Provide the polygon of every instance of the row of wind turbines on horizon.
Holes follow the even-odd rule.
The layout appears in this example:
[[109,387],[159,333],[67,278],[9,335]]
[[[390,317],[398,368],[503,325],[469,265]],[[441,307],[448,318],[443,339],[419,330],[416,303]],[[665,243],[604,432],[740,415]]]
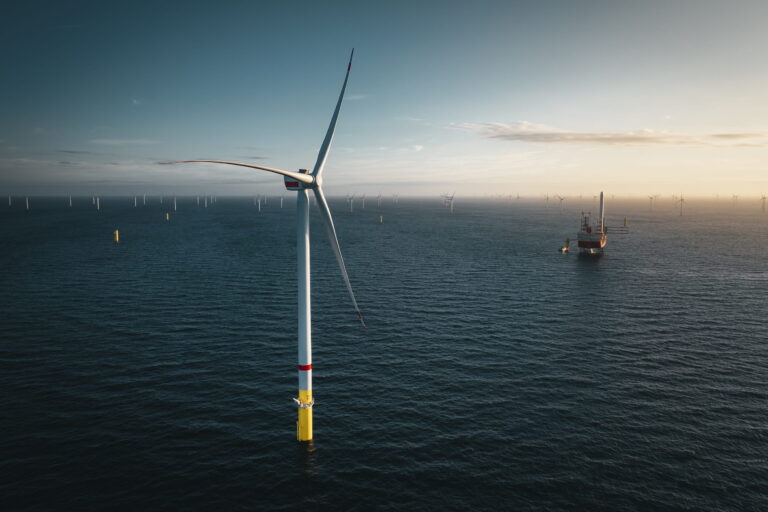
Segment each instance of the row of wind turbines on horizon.
[[[216,204],[219,197],[213,194],[200,194],[189,196],[144,193],[127,197],[128,204],[136,208],[157,205],[177,211],[180,200],[198,207],[207,208]],[[571,197],[547,193],[538,197],[503,195],[494,196],[511,202],[523,200],[527,202],[539,200],[543,200],[545,208],[550,208],[550,202],[554,203],[560,213],[564,213],[567,209],[569,199],[584,208],[584,201],[588,199],[582,194]],[[271,203],[278,204],[280,209],[284,209],[285,195],[255,194],[252,200],[259,213]],[[100,195],[92,194],[87,196],[77,196],[69,195],[64,197],[65,204],[72,208],[76,202],[88,201],[95,210],[101,210],[102,202]],[[343,198],[348,212],[353,214],[357,203],[362,211],[366,209],[367,194],[347,194]],[[682,193],[669,196],[674,208],[682,217],[688,199]],[[733,193],[730,198],[718,196],[711,198],[717,202],[730,199],[731,206],[735,208],[746,201],[748,205],[755,197],[745,198]],[[375,197],[376,208],[381,209],[384,203],[399,204],[400,197],[397,193],[387,197],[380,193]],[[648,211],[653,212],[658,210],[661,202],[666,202],[661,194],[646,195],[648,202]],[[444,193],[439,196],[445,208],[453,214],[456,191],[450,194]],[[13,207],[15,198],[23,197],[24,206],[27,211],[31,209],[30,195],[21,196],[8,194],[8,208]],[[756,198],[762,213],[766,213],[768,196],[764,194]],[[598,195],[592,195],[591,202],[592,209],[596,207]],[[700,196],[695,200],[703,200]],[[615,200],[615,194],[610,198]],[[116,199],[110,196],[110,200]]]

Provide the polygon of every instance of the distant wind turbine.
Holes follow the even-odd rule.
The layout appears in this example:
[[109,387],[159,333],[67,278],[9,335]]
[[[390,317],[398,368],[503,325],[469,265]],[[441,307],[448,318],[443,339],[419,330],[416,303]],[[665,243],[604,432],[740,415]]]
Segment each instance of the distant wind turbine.
[[452,214],[453,212],[453,203],[455,195],[455,191],[452,195],[444,194],[443,195],[444,206],[449,209]]
[[761,210],[762,208],[762,213],[765,213],[766,211],[766,196],[764,193],[761,198],[762,205]]
[[679,216],[683,216],[683,210],[684,200],[683,195],[681,192],[680,197],[677,201],[680,205],[680,211]]
[[559,208],[561,213],[563,212],[563,203],[566,199],[566,197],[562,197],[558,195],[555,196],[560,200],[559,204]]
[[351,54],[342,88],[335,109],[312,172],[306,169],[295,172],[237,162],[214,160],[188,160],[163,163],[204,162],[240,166],[283,175],[286,188],[297,192],[297,245],[298,297],[298,367],[299,397],[294,399],[298,406],[297,437],[299,441],[310,441],[313,437],[313,422],[312,409],[314,402],[312,392],[311,321],[309,215],[309,190],[313,192],[326,227],[328,236],[356,315],[365,328],[364,321],[353,292],[341,251],[328,203],[322,188],[323,171],[334,134],[335,128],[351,69],[353,50]]

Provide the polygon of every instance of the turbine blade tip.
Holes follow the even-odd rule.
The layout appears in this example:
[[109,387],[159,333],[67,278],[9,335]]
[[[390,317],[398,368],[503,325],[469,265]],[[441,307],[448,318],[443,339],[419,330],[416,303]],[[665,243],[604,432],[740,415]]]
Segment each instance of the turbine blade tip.
[[361,323],[364,329],[367,331],[367,327],[364,321],[362,313],[359,311],[355,311],[355,312]]

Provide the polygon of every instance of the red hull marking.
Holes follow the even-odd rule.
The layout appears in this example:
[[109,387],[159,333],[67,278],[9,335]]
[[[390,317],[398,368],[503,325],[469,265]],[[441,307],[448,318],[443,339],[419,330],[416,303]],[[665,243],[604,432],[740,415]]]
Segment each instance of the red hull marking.
[[310,364],[308,365],[298,365],[298,369],[301,371],[308,371],[312,370],[312,365]]

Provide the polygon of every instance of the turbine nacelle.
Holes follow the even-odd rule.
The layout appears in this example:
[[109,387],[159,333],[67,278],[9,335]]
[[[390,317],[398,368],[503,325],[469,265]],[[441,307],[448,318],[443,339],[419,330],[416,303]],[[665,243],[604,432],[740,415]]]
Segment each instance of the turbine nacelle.
[[[291,176],[284,176],[284,183],[287,190],[296,191],[307,189],[311,189],[315,188],[320,185],[320,180],[319,176],[314,178],[314,180],[310,183],[306,183],[298,181],[295,177]],[[311,176],[310,170],[306,169],[299,169],[298,173],[304,175]]]

